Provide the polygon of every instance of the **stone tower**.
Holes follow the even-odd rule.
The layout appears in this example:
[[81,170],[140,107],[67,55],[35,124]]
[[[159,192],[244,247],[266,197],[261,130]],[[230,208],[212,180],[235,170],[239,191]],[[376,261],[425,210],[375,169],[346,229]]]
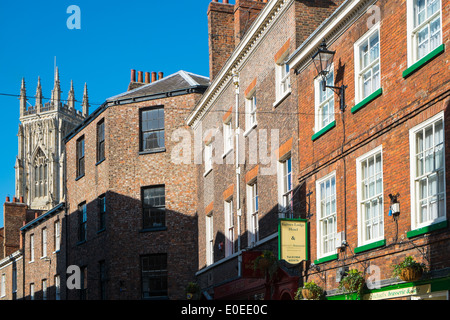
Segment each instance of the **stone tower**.
[[64,149],[63,138],[86,118],[89,112],[89,104],[86,84],[85,86],[81,112],[75,109],[75,94],[72,81],[66,104],[61,101],[61,92],[58,67],[56,68],[53,88],[50,101],[43,104],[42,91],[40,77],[38,81],[34,106],[28,103],[24,78],[22,82],[20,100],[20,121],[18,135],[18,153],[15,164],[16,180],[15,196],[19,199],[23,196],[23,201],[32,209],[49,210],[65,199],[63,182],[64,158]]

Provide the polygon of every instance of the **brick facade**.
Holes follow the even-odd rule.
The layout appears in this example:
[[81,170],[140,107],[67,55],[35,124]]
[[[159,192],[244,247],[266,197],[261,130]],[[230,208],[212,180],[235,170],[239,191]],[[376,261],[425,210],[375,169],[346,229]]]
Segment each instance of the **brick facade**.
[[[191,140],[191,131],[184,125],[184,118],[200,97],[199,91],[186,91],[182,94],[170,96],[164,93],[162,98],[149,98],[142,102],[136,103],[120,102],[120,98],[110,102],[106,108],[94,116],[90,122],[72,136],[67,142],[67,170],[69,250],[68,264],[87,268],[87,299],[100,299],[100,278],[99,263],[104,261],[106,269],[106,298],[114,300],[125,299],[139,299],[143,297],[141,264],[141,256],[155,254],[167,254],[167,298],[172,299],[183,299],[185,288],[188,282],[193,280],[197,264],[196,254],[197,250],[196,230],[197,226],[196,205],[197,205],[195,175],[197,169],[190,158],[186,163],[174,163],[173,157],[179,144],[178,138]],[[154,153],[140,152],[140,111],[159,106],[164,108],[165,149]],[[161,228],[147,229],[143,226],[142,194],[144,186],[165,186],[165,223]],[[76,161],[77,140],[84,135],[85,141],[85,175],[77,178]],[[97,150],[97,123],[104,120],[105,128],[105,159],[99,163],[96,158]],[[78,237],[80,224],[78,208],[81,203],[86,203],[87,221],[87,232],[86,241],[80,241]],[[106,195],[106,225],[104,229],[99,228],[99,209],[98,200],[101,195]],[[76,291],[69,291],[69,299],[78,299],[80,293]],[[180,129],[182,134],[179,138],[175,136]],[[190,145],[187,150],[192,153]]]
[[[366,272],[369,266],[379,267],[379,279],[385,288],[392,289],[398,281],[392,277],[392,264],[399,262],[409,255],[431,268],[431,279],[440,278],[436,275],[449,268],[448,257],[450,253],[448,249],[449,233],[447,223],[449,216],[448,204],[443,223],[434,226],[444,227],[432,232],[413,232],[411,193],[411,149],[415,142],[410,140],[410,130],[438,114],[442,114],[445,126],[445,141],[448,141],[449,96],[448,52],[443,52],[406,78],[403,73],[409,66],[407,60],[407,3],[403,1],[372,1],[361,8],[347,28],[338,26],[327,34],[323,31],[327,26],[317,30],[317,36],[298,51],[290,61],[299,73],[295,80],[298,89],[299,133],[299,181],[306,186],[301,196],[303,205],[301,212],[309,218],[311,260],[318,268],[305,264],[304,280],[318,282],[331,296],[339,294],[337,277],[339,268],[357,269]],[[371,246],[364,246],[357,232],[362,232],[359,224],[358,205],[357,159],[378,147],[382,147],[383,202],[384,238]],[[339,97],[335,94],[335,126],[317,138],[315,134],[315,104],[314,81],[317,71],[310,59],[309,46],[315,40],[317,44],[328,37],[333,39],[327,48],[335,51],[334,64],[335,86],[347,85],[345,100],[347,107],[344,113],[339,111]],[[355,93],[355,63],[354,44],[373,28],[379,28],[381,76],[381,94],[360,108]],[[316,205],[320,193],[316,182],[334,171],[336,179],[336,200],[337,232],[344,232],[348,246],[321,260],[317,251],[318,243],[317,220],[321,212]],[[442,1],[442,43],[447,47],[449,43],[448,1]],[[391,206],[389,195],[399,194],[400,214],[396,220],[388,214]],[[448,185],[449,173],[445,172],[445,177]],[[448,200],[449,191],[447,186],[445,196]],[[444,162],[449,163],[448,151]],[[304,53],[304,58],[295,60]],[[312,195],[306,196],[310,190]]]
[[[199,208],[198,230],[199,264],[198,280],[201,286],[209,295],[214,296],[215,288],[219,285],[241,277],[244,266],[241,261],[242,250],[250,250],[259,251],[267,249],[277,254],[277,242],[278,218],[282,216],[280,212],[280,166],[282,161],[290,157],[292,164],[292,177],[298,176],[298,156],[297,84],[294,80],[286,94],[277,96],[276,90],[277,68],[281,56],[286,57],[296,49],[296,45],[306,38],[310,29],[318,26],[320,18],[315,21],[308,21],[308,25],[299,19],[300,15],[313,15],[316,10],[330,14],[336,7],[319,3],[313,8],[302,1],[274,1],[266,3],[260,14],[265,18],[258,17],[230,55],[229,59],[215,75],[213,83],[200,102],[188,121],[198,137],[202,137],[203,147],[211,141],[213,148],[213,164],[212,171],[206,172],[204,164],[199,166],[197,179]],[[249,233],[250,215],[248,187],[256,182],[258,187],[258,238],[255,243],[251,243]],[[239,165],[236,169],[236,139],[233,133],[233,150],[227,153],[223,145],[223,124],[231,120],[233,131],[237,127],[236,111],[239,112]],[[226,230],[225,201],[232,200],[234,225],[234,253],[226,257],[224,245],[229,237]],[[249,112],[246,108],[246,102],[254,93],[257,98],[256,127],[248,127],[246,118]],[[207,263],[207,255],[211,249],[207,249],[206,216],[212,217],[213,225],[213,260],[211,264]],[[234,67],[239,73],[239,91],[237,101],[235,88],[231,74]],[[292,195],[299,189],[299,184],[294,177],[292,181]],[[294,197],[294,217],[298,218],[298,200]],[[230,5],[212,2],[211,6],[229,8]],[[277,11],[268,22],[269,10]],[[253,1],[256,7],[264,3]],[[233,186],[233,195],[229,194],[230,186]],[[288,294],[292,299],[293,294],[291,290]],[[235,17],[235,24],[240,23]],[[253,299],[253,294],[246,297]],[[210,29],[216,28],[210,25]],[[205,112],[202,108],[208,108]]]

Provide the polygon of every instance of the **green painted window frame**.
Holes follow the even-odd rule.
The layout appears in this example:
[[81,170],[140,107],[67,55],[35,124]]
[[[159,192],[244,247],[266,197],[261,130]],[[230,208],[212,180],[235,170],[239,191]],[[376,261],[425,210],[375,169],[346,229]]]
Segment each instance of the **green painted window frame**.
[[377,98],[382,95],[383,91],[381,87],[375,91],[360,102],[354,106],[351,110],[352,115]]
[[360,246],[355,248],[354,251],[355,255],[357,253],[367,252],[366,251],[381,247],[386,245],[386,241],[387,240],[383,239],[366,245]]
[[403,78],[406,78],[418,70],[426,64],[445,51],[445,46],[446,45],[442,44],[436,48],[416,62],[405,70],[404,70],[402,74]]
[[316,265],[338,259],[338,254],[333,254],[316,260],[314,260],[314,264]]
[[314,141],[327,132],[332,129],[336,126],[336,120],[334,120],[331,122],[326,126],[312,136],[312,141]]
[[447,228],[448,224],[448,221],[446,220],[444,221],[420,228],[412,230],[408,232],[407,233],[407,238],[410,238],[425,234],[433,231],[445,228]]

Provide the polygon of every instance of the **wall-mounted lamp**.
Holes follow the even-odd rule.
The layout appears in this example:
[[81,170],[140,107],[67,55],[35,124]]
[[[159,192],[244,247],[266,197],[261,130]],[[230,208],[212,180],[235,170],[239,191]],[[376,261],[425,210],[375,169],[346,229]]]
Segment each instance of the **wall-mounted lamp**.
[[391,203],[389,211],[389,216],[394,216],[395,219],[400,213],[400,205],[398,201],[399,193],[398,193],[395,195],[389,194],[390,200],[391,198]]
[[345,102],[345,90],[348,86],[343,85],[339,87],[326,85],[327,76],[331,71],[332,66],[335,54],[335,51],[328,50],[325,39],[324,39],[322,43],[319,47],[317,52],[313,55],[312,59],[317,70],[318,76],[322,77],[322,83],[323,91],[326,91],[327,87],[331,89],[339,95],[340,99],[340,110],[344,111],[346,107]]

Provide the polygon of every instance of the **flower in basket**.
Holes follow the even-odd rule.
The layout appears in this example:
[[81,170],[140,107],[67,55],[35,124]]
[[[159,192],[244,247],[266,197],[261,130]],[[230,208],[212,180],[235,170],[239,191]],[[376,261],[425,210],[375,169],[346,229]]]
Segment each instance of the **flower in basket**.
[[420,263],[414,260],[413,256],[407,256],[401,263],[393,265],[393,276],[399,278],[404,281],[416,281],[420,279],[422,275],[427,269],[426,265],[424,263]]
[[278,262],[272,251],[266,250],[263,253],[254,260],[254,270],[261,270],[264,274],[268,273],[271,279],[278,267]]
[[364,285],[365,281],[363,273],[359,271],[356,269],[351,269],[340,282],[338,288],[345,291],[346,292],[356,292],[361,295]]
[[200,286],[195,282],[189,282],[185,290],[186,292],[186,296],[188,300],[196,299],[198,295],[200,292]]
[[313,281],[311,281],[304,284],[303,288],[301,288],[301,293],[304,299],[311,300],[318,300],[322,297],[324,293],[323,289],[319,286]]

